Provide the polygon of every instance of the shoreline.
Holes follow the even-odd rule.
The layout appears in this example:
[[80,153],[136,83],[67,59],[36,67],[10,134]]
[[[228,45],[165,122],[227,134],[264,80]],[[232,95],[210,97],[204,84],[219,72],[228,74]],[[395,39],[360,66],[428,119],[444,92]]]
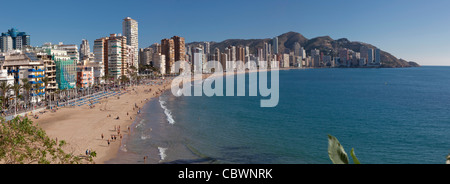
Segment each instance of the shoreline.
[[[68,153],[72,153],[76,156],[84,156],[86,150],[96,151],[97,157],[93,158],[95,164],[103,164],[107,161],[116,158],[122,144],[122,139],[117,131],[120,126],[120,133],[123,137],[130,133],[127,128],[132,126],[137,116],[137,111],[154,98],[171,89],[171,83],[174,78],[167,78],[162,81],[162,84],[152,85],[143,84],[136,86],[131,86],[126,88],[126,93],[118,97],[114,96],[107,99],[103,99],[91,109],[87,105],[61,108],[55,112],[47,112],[39,115],[39,119],[31,119],[44,130],[51,139],[64,140],[68,143],[63,149]],[[255,72],[259,70],[236,71],[232,73],[223,73],[222,76],[226,76],[232,74],[236,75],[244,73]],[[202,80],[212,77],[217,77],[221,75],[209,74],[202,74]],[[278,68],[278,70],[289,70],[298,68]],[[196,81],[195,76],[191,76],[191,82]],[[157,80],[151,80],[151,82],[161,82],[161,79]],[[115,140],[111,141],[113,135],[117,136]],[[119,120],[114,119],[119,115]],[[133,108],[136,104],[139,108]],[[102,133],[104,136],[103,140],[101,137]],[[151,89],[150,94],[147,89]],[[107,140],[111,140],[108,145]]]
[[[47,134],[51,138],[59,140],[65,140],[68,144],[63,148],[65,152],[78,156],[85,155],[85,151],[88,149],[97,153],[97,157],[93,157],[94,163],[101,164],[110,159],[115,157],[120,148],[122,140],[121,136],[125,136],[129,133],[128,128],[132,125],[136,118],[137,113],[142,106],[151,99],[162,94],[165,89],[169,89],[172,78],[167,78],[164,80],[151,80],[151,82],[161,82],[161,84],[153,84],[151,85],[143,84],[136,86],[131,86],[126,88],[126,93],[120,96],[115,96],[100,100],[101,103],[97,103],[92,109],[87,105],[80,106],[59,108],[56,112],[49,112],[39,115],[39,119],[32,119],[32,121],[39,125]],[[115,140],[110,136],[116,136]],[[111,140],[109,146],[107,140]],[[104,138],[100,137],[103,133]]]

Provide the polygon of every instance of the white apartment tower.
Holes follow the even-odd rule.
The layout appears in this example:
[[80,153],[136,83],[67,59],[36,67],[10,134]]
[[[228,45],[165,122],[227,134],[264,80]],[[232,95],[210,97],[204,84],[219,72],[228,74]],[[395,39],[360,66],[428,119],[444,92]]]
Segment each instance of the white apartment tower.
[[138,33],[138,23],[136,20],[129,18],[131,17],[125,17],[127,18],[123,19],[122,26],[122,33],[124,37],[125,35],[127,39],[127,43],[126,44],[131,46],[134,47],[135,51],[134,57],[135,56],[136,56],[133,62],[132,62],[135,67],[138,68],[138,64],[139,58],[138,59],[139,54]]
[[84,39],[82,39],[82,43],[80,44],[79,55],[80,55],[79,58],[81,60],[89,59],[90,53],[90,48],[88,40]]

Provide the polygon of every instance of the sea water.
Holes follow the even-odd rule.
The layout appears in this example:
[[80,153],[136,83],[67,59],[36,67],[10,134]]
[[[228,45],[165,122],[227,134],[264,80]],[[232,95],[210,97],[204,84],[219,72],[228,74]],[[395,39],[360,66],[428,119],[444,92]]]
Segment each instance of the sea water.
[[175,97],[169,91],[147,103],[133,124],[132,132],[122,143],[127,149],[121,149],[116,157],[106,163],[143,163],[143,156],[150,156],[146,163],[208,163],[307,164],[327,164],[331,162],[328,156],[327,134],[337,137],[348,153],[353,148],[361,163],[385,163],[390,164],[421,163],[440,164],[445,163],[446,157],[450,152],[450,67],[421,67],[417,68],[383,68],[379,69],[357,68],[280,70],[280,94],[278,106],[271,108],[263,108],[259,107],[261,97],[252,97],[248,96],[238,97],[194,97]]

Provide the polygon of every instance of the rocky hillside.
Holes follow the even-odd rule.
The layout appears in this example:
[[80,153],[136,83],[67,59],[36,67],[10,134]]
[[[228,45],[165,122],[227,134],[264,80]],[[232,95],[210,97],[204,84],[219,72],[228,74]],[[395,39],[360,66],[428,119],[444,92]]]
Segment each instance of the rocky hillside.
[[[308,55],[312,49],[318,49],[322,52],[327,55],[337,56],[339,48],[347,48],[357,52],[359,52],[362,45],[366,46],[369,48],[377,48],[370,44],[365,43],[361,42],[351,41],[345,38],[335,40],[328,36],[316,37],[317,38],[308,39],[299,33],[295,32],[288,32],[278,36],[279,44],[279,52],[288,52],[294,49],[294,46],[297,41],[303,47],[304,47]],[[272,38],[267,38],[265,39],[228,39],[221,42],[211,42],[211,53],[215,48],[219,48],[222,53],[225,48],[231,45],[236,46],[249,46],[251,53],[256,53],[256,48],[263,48],[264,42],[272,43]],[[385,51],[381,50],[381,59],[382,67],[416,67],[421,66],[416,63],[412,61],[408,61],[401,59],[399,59],[389,53]],[[193,42],[186,45],[193,45],[201,42]]]

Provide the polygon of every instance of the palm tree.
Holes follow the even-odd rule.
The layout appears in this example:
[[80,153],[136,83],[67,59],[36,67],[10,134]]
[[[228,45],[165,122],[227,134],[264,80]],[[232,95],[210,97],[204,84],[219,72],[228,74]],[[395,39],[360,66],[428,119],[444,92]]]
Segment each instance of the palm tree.
[[1,96],[3,99],[4,101],[3,106],[5,109],[8,101],[7,96],[8,91],[11,89],[11,85],[9,84],[5,81],[4,80],[1,84],[0,82],[0,90],[2,91],[1,95],[3,96]]
[[17,112],[17,107],[18,99],[21,98],[22,95],[18,94],[20,93],[20,90],[22,87],[23,86],[17,83],[16,83],[12,86],[12,90],[13,90],[16,97],[15,104],[15,109]]
[[[57,99],[55,98],[55,94],[58,94],[59,95],[61,91],[58,87],[53,94],[54,98],[53,96],[53,100],[56,101]],[[59,100],[60,97],[58,97],[58,99]]]
[[122,75],[120,78],[120,83],[121,81],[122,85],[129,81],[129,79],[126,75]]
[[45,100],[47,100],[47,96],[49,95],[47,91],[47,87],[49,82],[49,78],[48,77],[44,77],[42,80],[44,84],[46,94],[45,92]]
[[32,86],[32,85],[27,78],[23,78],[25,79],[22,79],[22,83],[24,84],[22,84],[24,91],[25,89],[26,95],[25,95],[26,97],[25,104],[28,105],[30,101],[29,100],[30,93]]

